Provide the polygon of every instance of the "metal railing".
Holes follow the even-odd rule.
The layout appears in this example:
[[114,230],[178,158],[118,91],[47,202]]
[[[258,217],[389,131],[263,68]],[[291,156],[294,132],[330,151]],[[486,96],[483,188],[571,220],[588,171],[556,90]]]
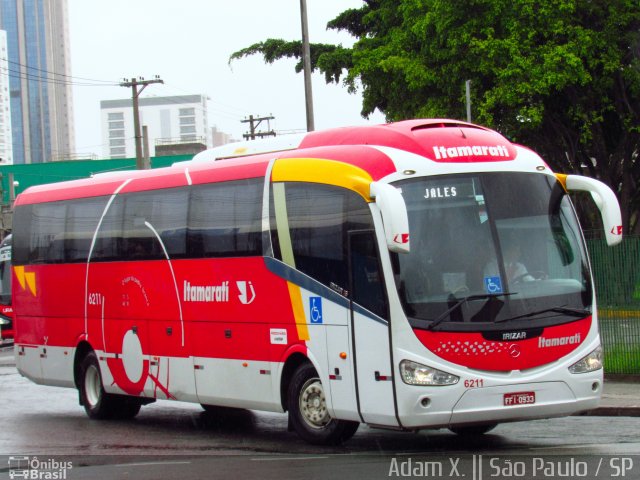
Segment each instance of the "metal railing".
[[608,247],[604,239],[587,237],[587,243],[593,271],[596,293],[601,335],[605,357],[605,372],[616,374],[640,374],[640,236],[628,236],[623,239],[622,243],[614,247]]

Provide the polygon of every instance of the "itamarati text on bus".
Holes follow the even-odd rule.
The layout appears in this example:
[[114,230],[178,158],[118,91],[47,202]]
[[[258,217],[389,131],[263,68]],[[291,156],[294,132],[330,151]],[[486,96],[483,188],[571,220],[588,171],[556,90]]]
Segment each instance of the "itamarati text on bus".
[[307,442],[332,445],[349,439],[361,424],[408,431],[446,427],[457,433],[483,433],[502,422],[569,415],[598,406],[603,384],[602,356],[592,276],[584,240],[568,192],[589,191],[600,211],[608,244],[617,244],[622,238],[620,208],[612,191],[600,181],[580,176],[555,174],[534,151],[512,143],[494,131],[468,123],[436,119],[337,129],[221,147],[163,169],[100,174],[92,178],[29,188],[16,199],[13,235],[13,291],[16,361],[20,373],[37,383],[76,388],[88,416],[97,419],[134,417],[144,404],[160,399],[195,402],[217,415],[232,407],[288,413],[291,427]]

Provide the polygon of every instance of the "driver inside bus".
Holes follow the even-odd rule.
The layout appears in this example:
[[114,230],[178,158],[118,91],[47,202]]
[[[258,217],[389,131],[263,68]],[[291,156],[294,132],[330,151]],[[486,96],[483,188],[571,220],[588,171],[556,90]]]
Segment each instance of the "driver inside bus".
[[[521,249],[519,243],[512,237],[508,237],[503,243],[503,249],[504,269],[506,276],[508,282],[514,283],[532,281],[536,279],[529,274],[527,268],[521,261]],[[499,275],[497,262],[494,258],[484,267],[484,278]]]

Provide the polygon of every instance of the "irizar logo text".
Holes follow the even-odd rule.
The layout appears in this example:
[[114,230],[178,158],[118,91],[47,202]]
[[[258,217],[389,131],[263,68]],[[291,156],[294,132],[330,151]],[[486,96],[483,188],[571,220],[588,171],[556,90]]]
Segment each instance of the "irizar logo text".
[[502,334],[502,340],[522,340],[527,338],[527,333],[526,331],[523,331],[519,332],[506,332]]

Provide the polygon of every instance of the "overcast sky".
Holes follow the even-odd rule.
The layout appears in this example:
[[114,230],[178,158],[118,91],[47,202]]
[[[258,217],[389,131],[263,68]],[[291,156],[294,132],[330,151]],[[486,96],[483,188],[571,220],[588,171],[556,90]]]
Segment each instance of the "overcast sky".
[[[304,129],[306,125],[303,76],[294,72],[295,60],[284,60],[268,65],[258,56],[237,60],[228,65],[229,56],[235,51],[268,38],[299,39],[301,35],[299,0],[68,0],[69,6],[72,76],[95,80],[119,82],[123,78],[160,76],[166,85],[152,84],[145,89],[143,96],[157,95],[205,94],[209,96],[209,124],[240,138],[248,126],[239,121],[249,115],[273,115],[272,129],[281,130]],[[130,98],[131,89],[117,86],[77,86],[73,89],[77,153],[101,153],[100,99]],[[316,129],[367,123],[360,115],[362,95],[349,95],[343,85],[326,85],[321,74],[314,74],[313,87]],[[349,47],[354,41],[348,34],[325,30],[327,22],[346,9],[361,6],[362,0],[307,0],[311,42],[340,43]],[[368,122],[379,123],[384,121],[383,115],[376,113]]]

